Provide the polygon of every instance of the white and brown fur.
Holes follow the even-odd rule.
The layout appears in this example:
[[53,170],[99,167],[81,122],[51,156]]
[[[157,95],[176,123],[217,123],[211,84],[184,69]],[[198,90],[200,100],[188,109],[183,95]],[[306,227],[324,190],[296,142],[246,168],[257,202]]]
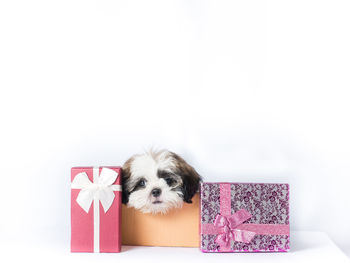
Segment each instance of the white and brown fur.
[[122,180],[123,190],[122,201],[130,207],[133,207],[145,213],[166,213],[169,209],[182,207],[183,202],[192,203],[191,199],[198,190],[201,178],[194,168],[187,163],[183,158],[176,154],[166,150],[160,151],[150,151],[144,154],[135,155],[128,159],[123,166],[122,171]]

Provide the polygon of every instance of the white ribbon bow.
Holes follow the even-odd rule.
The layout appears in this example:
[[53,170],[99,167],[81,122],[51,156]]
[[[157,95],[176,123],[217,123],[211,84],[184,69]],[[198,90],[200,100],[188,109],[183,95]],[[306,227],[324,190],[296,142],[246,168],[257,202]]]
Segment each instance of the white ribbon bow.
[[71,189],[81,189],[76,200],[79,205],[83,208],[86,213],[88,213],[91,206],[93,200],[99,200],[103,207],[105,214],[111,206],[113,202],[115,195],[113,191],[121,191],[121,185],[113,185],[119,175],[116,171],[108,168],[103,168],[99,176],[94,172],[93,182],[90,181],[85,171],[76,175],[71,185]]

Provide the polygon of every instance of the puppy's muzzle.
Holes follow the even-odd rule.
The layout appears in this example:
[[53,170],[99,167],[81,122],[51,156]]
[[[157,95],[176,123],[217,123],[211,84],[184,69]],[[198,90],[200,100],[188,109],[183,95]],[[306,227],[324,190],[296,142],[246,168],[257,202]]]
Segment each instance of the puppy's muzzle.
[[154,188],[151,192],[152,196],[155,197],[159,197],[161,194],[161,189],[157,188]]

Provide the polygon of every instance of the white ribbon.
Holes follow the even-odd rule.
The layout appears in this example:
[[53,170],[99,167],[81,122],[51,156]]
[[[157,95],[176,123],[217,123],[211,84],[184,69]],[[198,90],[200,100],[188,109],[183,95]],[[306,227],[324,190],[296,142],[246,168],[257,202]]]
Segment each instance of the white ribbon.
[[88,213],[93,200],[94,202],[94,252],[100,252],[99,245],[99,234],[100,225],[99,204],[100,201],[103,207],[105,214],[111,206],[115,197],[114,191],[121,191],[121,185],[113,185],[119,175],[116,171],[108,168],[102,168],[100,175],[99,174],[99,168],[94,166],[93,171],[93,182],[90,181],[85,171],[76,175],[72,182],[71,187],[73,189],[81,189],[76,200],[78,204],[82,207],[85,212]]

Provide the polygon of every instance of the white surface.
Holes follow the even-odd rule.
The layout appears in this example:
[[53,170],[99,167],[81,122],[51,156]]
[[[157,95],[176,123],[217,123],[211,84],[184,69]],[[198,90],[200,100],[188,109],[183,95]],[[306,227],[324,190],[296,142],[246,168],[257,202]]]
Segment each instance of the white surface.
[[2,214],[0,218],[0,240],[8,240],[13,237],[22,236],[34,242],[38,239],[51,243],[69,236],[70,167],[77,165],[121,165],[130,155],[141,151],[151,145],[168,148],[181,154],[209,181],[230,181],[289,182],[291,186],[291,225],[293,230],[307,230],[324,231],[350,256],[350,213],[349,209],[350,161],[350,76],[350,2],[346,0],[295,0],[291,1],[275,0],[146,0],[0,0],[0,152],[1,172],[0,195]]
[[157,247],[123,247],[122,253],[116,254],[73,253],[69,253],[69,247],[55,244],[35,244],[31,243],[25,244],[17,243],[13,246],[10,244],[1,244],[2,248],[2,255],[14,262],[21,262],[31,260],[35,260],[35,262],[70,262],[75,263],[84,262],[153,262],[165,262],[169,263],[176,262],[239,262],[305,262],[332,262],[337,263],[350,262],[343,252],[333,243],[325,233],[319,232],[292,232],[292,248],[290,252],[283,253],[202,253],[196,248],[173,248],[169,247],[165,248]]

